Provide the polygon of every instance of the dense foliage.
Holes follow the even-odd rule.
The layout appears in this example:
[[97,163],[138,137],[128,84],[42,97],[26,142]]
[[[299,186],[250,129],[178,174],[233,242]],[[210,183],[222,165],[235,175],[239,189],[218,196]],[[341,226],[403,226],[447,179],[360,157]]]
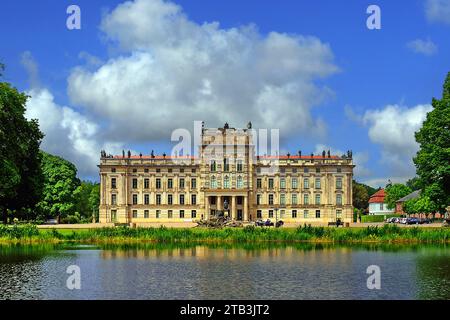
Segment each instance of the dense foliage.
[[49,153],[42,152],[42,169],[44,176],[44,187],[42,199],[37,206],[41,219],[54,218],[65,218],[71,215],[75,214],[76,202],[77,197],[80,190],[80,180],[76,177],[77,171],[75,165],[60,157],[48,154]]
[[[41,159],[40,157],[39,148],[43,135],[39,129],[37,120],[27,120],[25,116],[27,96],[4,82],[0,82],[0,213],[4,222],[7,221],[8,215],[25,219],[34,218],[34,212],[32,209],[39,200],[41,196],[43,185],[43,179],[40,164]],[[4,66],[0,64],[0,72]]]
[[376,189],[364,184],[356,182],[354,179],[352,185],[353,200],[353,204],[354,208],[358,209],[358,211],[363,211],[367,209],[368,207],[368,201],[371,195],[375,193],[377,191]]
[[445,212],[445,208],[450,205],[450,71],[445,81],[443,89],[443,95],[441,100],[433,98],[432,103],[433,109],[428,113],[421,129],[415,135],[416,140],[419,144],[420,148],[414,160],[423,194],[428,197],[434,207],[440,212]]
[[125,227],[107,228],[101,228],[86,230],[59,231],[55,229],[47,230],[39,230],[34,226],[26,225],[24,226],[0,226],[0,241],[9,242],[58,242],[103,243],[119,244],[124,243],[162,243],[166,244],[175,243],[235,243],[239,244],[248,243],[286,243],[305,242],[362,243],[367,242],[394,243],[398,242],[405,243],[448,243],[450,239],[450,228],[435,228],[399,227],[395,225],[385,225],[381,227],[353,228],[341,228],[313,227],[309,225],[301,226],[295,229],[281,228],[260,228],[252,226],[241,228],[208,229],[196,228],[134,228]]
[[394,209],[396,205],[396,202],[401,198],[406,196],[412,192],[412,190],[407,186],[403,184],[397,183],[398,184],[393,184],[386,187],[385,192],[386,192],[385,201],[384,201],[387,205],[388,209]]

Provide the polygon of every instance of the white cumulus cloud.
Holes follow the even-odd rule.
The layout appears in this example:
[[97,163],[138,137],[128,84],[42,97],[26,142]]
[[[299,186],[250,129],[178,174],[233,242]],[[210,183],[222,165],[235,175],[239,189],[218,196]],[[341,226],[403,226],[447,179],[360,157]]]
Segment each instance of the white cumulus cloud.
[[409,108],[397,105],[388,105],[381,109],[371,110],[367,110],[363,117],[363,123],[369,127],[368,132],[369,137],[372,142],[381,146],[382,154],[381,163],[389,169],[391,175],[398,181],[403,179],[412,178],[415,174],[415,170],[412,159],[415,155],[418,149],[418,145],[415,140],[415,132],[421,128],[423,122],[426,118],[426,114],[433,109],[431,105],[426,104],[419,105]]
[[106,124],[104,131],[111,140],[126,139],[136,142],[169,139],[171,131],[176,128],[191,128],[193,120],[205,120],[207,126],[222,126],[225,121],[236,127],[243,127],[250,119],[257,128],[280,128],[281,135],[299,133],[315,136],[324,136],[327,128],[321,119],[312,116],[311,109],[333,95],[332,90],[320,84],[321,80],[338,72],[331,48],[316,37],[274,32],[263,35],[252,25],[223,29],[218,22],[197,23],[189,19],[180,6],[170,2],[159,0],[136,0],[122,3],[104,17],[100,27],[110,44],[119,48],[120,55],[111,58],[94,70],[83,67],[74,68],[68,80],[68,91],[71,101],[84,107],[86,111],[102,118]]

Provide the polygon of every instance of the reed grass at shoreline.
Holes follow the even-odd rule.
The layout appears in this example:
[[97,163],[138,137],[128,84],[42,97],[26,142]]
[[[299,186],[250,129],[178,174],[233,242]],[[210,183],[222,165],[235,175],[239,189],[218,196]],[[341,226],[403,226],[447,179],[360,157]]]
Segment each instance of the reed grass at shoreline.
[[450,243],[450,228],[401,228],[395,225],[375,226],[369,226],[361,229],[343,228],[314,227],[305,225],[294,229],[280,228],[259,228],[255,227],[211,229],[197,228],[168,228],[164,227],[152,228],[109,227],[92,229],[64,231],[55,229],[39,230],[35,225],[7,226],[2,225],[0,229],[0,243],[10,244],[66,243],[100,244],[155,243],[187,243],[191,242],[202,243],[260,243],[264,242],[271,243],[295,243],[299,242],[314,243],[386,243],[397,244],[420,243],[433,243],[437,244]]

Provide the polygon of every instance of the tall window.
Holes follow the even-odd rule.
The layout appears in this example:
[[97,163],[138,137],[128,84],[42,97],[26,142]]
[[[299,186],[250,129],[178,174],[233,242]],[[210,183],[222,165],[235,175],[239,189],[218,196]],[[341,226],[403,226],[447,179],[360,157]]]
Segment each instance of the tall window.
[[291,181],[291,185],[292,189],[297,189],[298,183],[297,178],[292,178]]
[[211,177],[211,187],[212,189],[216,189],[217,187],[217,181],[215,177],[213,177],[215,176]]
[[292,200],[291,198],[292,201],[291,201],[293,205],[297,205],[298,201],[297,198],[297,194],[295,193],[294,192],[291,196]]
[[309,211],[308,210],[304,210],[304,211],[303,215],[305,219],[308,218],[309,214]]
[[173,179],[171,178],[169,178],[167,182],[169,182],[167,184],[167,188],[170,189],[174,188],[173,187]]
[[225,176],[224,181],[224,188],[228,188],[230,187],[230,183],[229,178],[228,176]]
[[261,203],[262,195],[261,194],[257,194],[257,205],[260,205]]
[[196,178],[192,178],[191,181],[191,189],[196,189]]
[[160,218],[161,212],[161,210],[156,210],[156,218]]
[[185,187],[185,180],[184,178],[180,178],[179,181],[179,187],[180,189],[184,189]]
[[297,218],[297,210],[292,210],[292,218]]
[[133,193],[132,198],[133,205],[137,205],[138,203],[138,195],[136,194],[134,194]]
[[145,194],[144,197],[144,203],[145,205],[149,205],[150,201],[150,199],[149,194]]
[[242,172],[243,170],[243,165],[242,160],[238,160],[237,163],[237,170],[238,172]]
[[261,219],[262,217],[262,210],[257,210],[257,219]]
[[224,168],[222,169],[226,172],[230,171],[229,170],[229,162],[227,158],[224,158],[223,163]]
[[286,197],[284,193],[280,194],[280,203],[281,205],[285,205],[286,201]]
[[180,218],[184,218],[185,217],[184,210],[180,210],[179,213]]
[[180,194],[179,197],[179,203],[180,205],[184,205],[185,203],[185,198],[184,194]]
[[196,205],[196,201],[197,203],[196,198],[196,194],[192,194],[191,197],[191,203],[192,205]]
[[315,187],[316,189],[320,189],[321,187],[321,180],[320,178],[316,178],[315,181]]
[[150,179],[146,178],[144,180],[144,187],[145,189],[149,189],[149,180]]
[[286,182],[285,178],[281,178],[280,181],[280,187],[281,189],[285,189],[286,187]]
[[112,194],[111,197],[111,203],[112,205],[116,205],[117,203],[117,196],[116,194]]
[[243,188],[243,180],[241,176],[238,176],[237,181],[237,188]]
[[273,189],[274,187],[274,180],[273,178],[269,178],[268,183],[268,185],[269,189]]
[[216,170],[216,162],[215,160],[211,160],[210,166],[210,170],[211,172],[215,172]]
[[168,210],[168,218],[173,218],[173,210]]
[[342,179],[341,177],[337,177],[336,180],[336,189],[342,189]]
[[149,210],[144,210],[144,218],[147,219],[149,218]]
[[137,188],[138,181],[137,178],[133,178],[132,181],[132,188],[135,189]]
[[259,178],[257,180],[257,188],[260,189],[262,188],[262,180],[263,179]]
[[336,205],[342,205],[342,196],[341,194],[337,194],[336,197]]
[[316,218],[320,218],[320,210],[316,210],[315,212]]
[[117,187],[116,182],[116,178],[111,178],[111,187],[112,189],[116,189]]
[[309,178],[305,178],[303,182],[304,182],[304,189],[308,189],[309,187]]
[[173,203],[173,196],[172,194],[168,194],[167,197],[167,203],[170,205],[174,204]]
[[315,197],[315,203],[316,205],[320,205],[321,201],[321,196],[320,194],[316,194]]
[[133,218],[137,218],[138,216],[137,210],[133,210],[132,212]]
[[161,205],[161,194],[157,194],[156,197],[156,203],[157,205]]
[[161,189],[161,180],[162,179],[158,178],[156,180],[156,189]]
[[191,218],[196,218],[196,210],[191,210]]
[[273,218],[273,210],[269,210],[269,218]]
[[342,217],[342,210],[338,209],[337,211],[336,209],[336,217],[337,219],[341,219]]
[[269,205],[273,205],[274,203],[274,196],[273,194],[269,194],[268,197],[268,201]]
[[309,195],[308,194],[304,194],[304,203],[305,205],[309,205]]

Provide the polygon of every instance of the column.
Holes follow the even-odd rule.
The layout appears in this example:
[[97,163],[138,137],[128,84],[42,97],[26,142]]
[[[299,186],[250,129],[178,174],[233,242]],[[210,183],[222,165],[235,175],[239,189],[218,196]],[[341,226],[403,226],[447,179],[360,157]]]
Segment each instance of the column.
[[232,197],[231,210],[231,214],[232,220],[236,220],[237,216],[236,205],[236,196],[233,195]]
[[218,210],[222,210],[222,198],[221,196],[217,196],[216,201],[216,209]]
[[205,196],[204,198],[205,204],[205,208],[204,219],[207,220],[209,219],[209,196]]
[[244,221],[248,221],[248,195],[244,196],[244,202],[243,215],[243,219]]

